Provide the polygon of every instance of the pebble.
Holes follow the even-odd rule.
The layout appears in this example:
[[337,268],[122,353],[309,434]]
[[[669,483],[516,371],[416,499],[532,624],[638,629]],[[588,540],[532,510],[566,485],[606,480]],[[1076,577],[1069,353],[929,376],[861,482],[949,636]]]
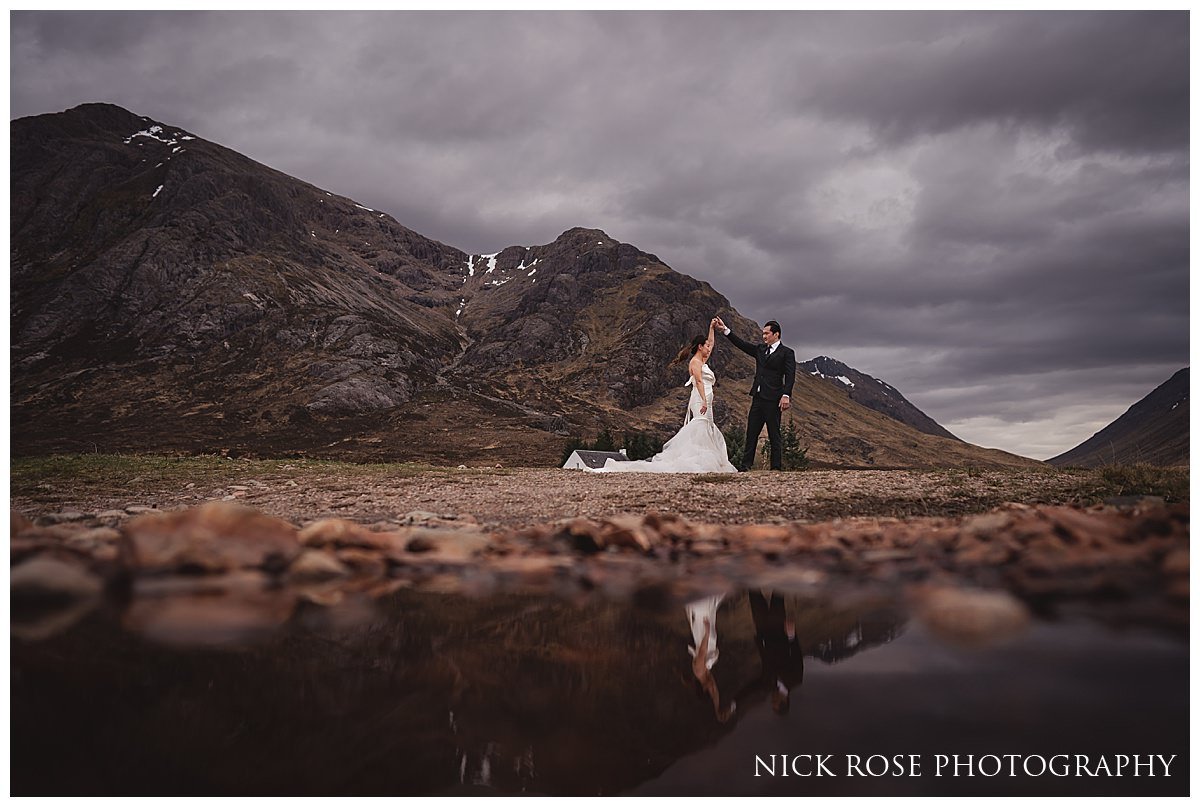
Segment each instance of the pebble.
[[308,547],[340,548],[353,547],[381,550],[402,550],[409,537],[408,532],[373,532],[362,525],[345,519],[329,518],[319,520],[305,526],[299,533],[298,538],[301,544]]
[[986,538],[1005,529],[1010,525],[1012,518],[1008,513],[1000,512],[993,512],[965,519],[962,525],[962,530],[964,534],[980,538]]
[[21,514],[15,511],[10,511],[10,537],[30,529],[34,526],[32,522]]
[[288,578],[295,580],[317,580],[348,576],[351,570],[335,556],[319,550],[304,550],[292,563],[288,569]]
[[29,641],[42,641],[64,631],[88,613],[99,603],[103,585],[101,579],[79,564],[40,555],[11,569],[10,580],[10,598],[11,602],[10,627],[13,637]]
[[102,580],[82,566],[54,558],[39,556],[18,565],[10,571],[10,592],[14,603],[40,599],[64,598],[76,600],[85,599],[99,595],[103,587]]
[[338,560],[344,564],[353,574],[375,578],[382,577],[386,571],[387,563],[384,557],[375,551],[357,548],[337,549],[335,553]]
[[1190,571],[1190,565],[1189,550],[1185,548],[1181,548],[1172,551],[1165,556],[1162,565],[1162,570],[1165,575],[1170,576],[1178,576],[1187,577]]
[[1116,496],[1107,498],[1103,500],[1104,504],[1119,508],[1136,508],[1145,510],[1166,508],[1165,501],[1162,497],[1145,495],[1146,496],[1135,495],[1133,496]]
[[197,570],[211,573],[241,568],[282,566],[301,552],[294,525],[243,506],[221,502],[211,502],[200,507],[167,514],[149,513],[129,521],[122,530],[132,543],[134,567],[144,570]]
[[161,643],[182,646],[215,646],[248,644],[271,635],[289,619],[294,611],[297,597],[293,591],[267,589],[263,591],[239,591],[223,595],[206,594],[134,599],[122,615],[122,623],[125,628]]
[[440,514],[427,511],[415,510],[399,516],[397,520],[400,525],[411,526],[426,526],[472,524],[476,524],[477,520],[474,516],[467,514]]
[[409,553],[430,553],[439,558],[465,559],[474,556],[488,547],[491,543],[489,537],[479,530],[417,529],[405,545]]
[[49,525],[81,521],[92,517],[88,514],[75,511],[65,511],[59,513],[49,514],[39,517],[37,522]]
[[143,505],[130,505],[125,508],[125,513],[132,515],[153,514],[162,512],[162,511],[154,507]]
[[911,552],[900,550],[874,550],[862,553],[861,558],[865,563],[878,563],[908,560],[914,559],[916,556]]
[[942,587],[929,589],[918,589],[915,594],[917,616],[935,633],[950,641],[966,644],[984,644],[1002,641],[1023,633],[1031,621],[1030,612],[1020,601],[1005,591]]

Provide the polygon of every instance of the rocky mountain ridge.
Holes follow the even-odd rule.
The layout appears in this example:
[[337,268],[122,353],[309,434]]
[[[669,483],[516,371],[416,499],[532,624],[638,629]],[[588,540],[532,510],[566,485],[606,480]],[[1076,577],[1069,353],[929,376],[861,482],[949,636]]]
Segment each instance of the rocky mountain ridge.
[[910,426],[924,433],[962,441],[912,404],[896,389],[887,383],[857,370],[835,359],[823,355],[798,364],[798,371],[822,378],[847,392],[851,400]]
[[1190,368],[1183,368],[1132,406],[1117,419],[1078,446],[1046,461],[1055,466],[1097,467],[1106,465],[1139,464],[1166,466],[1188,466],[1190,459],[1190,421],[1189,414]]
[[[669,360],[716,312],[746,338],[759,330],[710,285],[673,270],[660,259],[593,229],[570,229],[552,243],[474,256],[411,231],[380,211],[280,173],[185,130],[108,105],[89,104],[61,113],[12,121],[11,385],[14,452],[110,450],[296,454],[451,462],[554,463],[566,435],[638,429],[669,436],[678,427],[686,401],[685,370]],[[850,400],[826,382],[804,374],[798,379],[792,414],[813,460],[842,466],[1027,465],[1029,460],[922,433]],[[752,361],[720,339],[710,363],[720,380],[715,416],[723,427],[744,421]]]

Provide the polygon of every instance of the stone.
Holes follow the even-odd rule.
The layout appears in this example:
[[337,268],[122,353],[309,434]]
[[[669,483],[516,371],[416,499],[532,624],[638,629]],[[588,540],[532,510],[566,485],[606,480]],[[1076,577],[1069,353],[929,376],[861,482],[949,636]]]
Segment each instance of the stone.
[[90,551],[100,547],[117,545],[121,539],[121,533],[117,530],[106,526],[81,530],[73,533],[64,540],[68,546],[76,547]]
[[374,532],[362,525],[345,519],[330,518],[316,521],[301,529],[298,536],[301,544],[308,547],[341,548],[355,547],[380,550],[402,550],[410,536],[405,532]]
[[1005,591],[940,587],[919,589],[915,592],[916,614],[931,631],[949,641],[967,644],[985,644],[1010,639],[1025,631],[1031,620],[1029,611],[1020,601]]
[[962,524],[962,533],[967,536],[985,539],[1007,528],[1012,522],[1012,517],[1009,513],[1001,512],[993,512],[965,519]]
[[477,520],[474,516],[467,514],[439,514],[426,511],[411,511],[397,518],[398,523],[402,526],[428,526],[478,524]]
[[136,597],[123,614],[122,623],[125,628],[160,643],[182,646],[209,646],[250,645],[271,635],[289,619],[295,609],[296,594],[287,590],[238,590],[222,594],[210,593],[164,597]]
[[295,526],[241,505],[212,502],[199,507],[167,514],[153,513],[137,517],[124,524],[123,531],[130,542],[133,566],[143,572],[166,571],[199,571],[209,573],[245,568],[283,569],[302,551]]
[[1121,538],[1124,531],[1121,522],[1101,513],[1086,512],[1067,507],[1044,507],[1039,511],[1059,528],[1061,532],[1065,532],[1067,539],[1081,545],[1095,547],[1115,543]]
[[307,586],[299,589],[297,593],[301,601],[326,608],[330,608],[341,604],[345,598],[344,592],[340,589],[326,586]]
[[288,568],[288,579],[299,581],[309,581],[336,578],[350,575],[350,569],[335,556],[323,551],[310,549],[302,552],[291,564]]
[[16,638],[31,641],[40,641],[51,637],[67,629],[92,610],[99,603],[104,583],[80,564],[45,556],[33,558],[13,568],[10,575],[11,633]]
[[647,528],[657,532],[662,539],[676,543],[692,538],[696,535],[695,529],[691,523],[677,515],[668,513],[649,512],[643,518],[643,523]]
[[890,549],[882,549],[878,550],[872,550],[862,553],[860,559],[867,563],[883,563],[912,560],[916,557],[912,552]]
[[387,570],[387,561],[385,557],[373,550],[357,548],[336,549],[335,555],[341,563],[350,569],[353,574],[372,577],[382,577]]
[[1184,604],[1188,603],[1190,599],[1190,581],[1186,578],[1179,578],[1174,580],[1169,584],[1165,593],[1168,600]]
[[1179,548],[1168,553],[1163,560],[1162,565],[1162,570],[1163,574],[1173,577],[1187,577],[1190,572],[1190,565],[1189,550],[1185,548]]
[[787,542],[791,536],[791,531],[788,527],[780,525],[748,525],[740,528],[738,532],[742,540],[752,543],[763,541],[776,541]]
[[51,525],[82,521],[91,517],[87,514],[75,511],[66,511],[62,512],[44,515],[38,518],[37,521],[42,524]]
[[554,533],[555,537],[565,539],[575,550],[587,553],[599,552],[605,546],[601,537],[602,528],[600,524],[586,518],[578,517],[560,523]]
[[602,524],[599,536],[601,548],[617,547],[638,549],[642,551],[649,551],[653,544],[653,532],[644,525],[642,519],[634,516],[615,516]]
[[490,538],[481,531],[464,529],[455,530],[437,529],[419,529],[414,531],[406,546],[407,551],[413,553],[430,553],[440,558],[466,559],[478,554],[492,544]]
[[125,508],[125,513],[131,515],[153,514],[162,512],[162,511],[154,507],[143,505],[132,505]]
[[1155,510],[1165,509],[1165,501],[1162,497],[1145,495],[1130,495],[1126,496],[1116,496],[1105,498],[1103,504],[1122,509]]
[[31,600],[64,599],[71,600],[86,599],[98,596],[104,587],[102,581],[82,565],[48,557],[36,557],[12,568],[10,574],[10,594],[14,604]]
[[999,565],[1009,562],[1013,556],[1013,552],[1001,543],[985,541],[974,541],[959,548],[954,555],[955,562],[974,566],[986,566]]
[[15,511],[10,511],[10,537],[16,536],[22,532],[33,528],[33,523],[21,514]]

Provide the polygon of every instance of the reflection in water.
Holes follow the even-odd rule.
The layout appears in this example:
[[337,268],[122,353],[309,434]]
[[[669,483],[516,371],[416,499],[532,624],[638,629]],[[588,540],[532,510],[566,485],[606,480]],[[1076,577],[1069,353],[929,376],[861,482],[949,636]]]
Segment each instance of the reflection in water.
[[[477,598],[402,590],[377,601],[346,601],[333,608],[305,602],[271,635],[237,634],[246,644],[213,646],[211,633],[192,645],[169,640],[160,621],[129,617],[147,610],[136,602],[117,613],[95,612],[69,630],[44,641],[12,640],[12,789],[14,794],[401,794],[462,792],[616,794],[653,782],[688,758],[727,747],[720,742],[765,716],[786,733],[779,747],[790,750],[791,739],[834,736],[834,723],[821,724],[796,700],[805,677],[804,652],[824,663],[894,651],[920,659],[925,647],[902,637],[905,613],[884,597],[846,603],[769,591],[733,592],[689,604],[647,609],[610,601],[578,607],[542,596],[514,594]],[[889,716],[880,706],[856,713],[852,700],[837,718],[836,731],[874,736]],[[711,794],[742,792],[755,784],[714,770],[689,777],[689,785]],[[1105,696],[1104,707],[1118,714],[1123,680]],[[1182,671],[1182,694],[1186,696],[1186,647],[1169,661]],[[976,738],[988,715],[972,714],[966,731]],[[1115,651],[1107,642],[1083,650],[1106,660]],[[745,746],[724,753],[725,764],[742,764]],[[1038,665],[1025,658],[1026,683],[1036,681]],[[1080,703],[1081,719],[1100,704]],[[817,686],[810,668],[805,696]],[[1161,692],[1176,698],[1173,678]],[[945,700],[945,685],[932,695]]]
[[692,658],[691,669],[694,679],[702,691],[711,701],[716,718],[720,722],[726,722],[732,714],[733,706],[722,707],[718,687],[712,670],[719,657],[716,628],[718,607],[724,596],[720,595],[701,599],[688,604],[685,608],[691,630],[693,642],[687,649]]
[[740,701],[748,692],[762,688],[768,693],[772,709],[778,715],[786,715],[790,707],[790,692],[803,682],[804,668],[802,652],[794,622],[788,619],[783,597],[775,592],[750,591],[748,596],[755,630],[755,642],[760,656],[762,668],[759,678],[738,696]]

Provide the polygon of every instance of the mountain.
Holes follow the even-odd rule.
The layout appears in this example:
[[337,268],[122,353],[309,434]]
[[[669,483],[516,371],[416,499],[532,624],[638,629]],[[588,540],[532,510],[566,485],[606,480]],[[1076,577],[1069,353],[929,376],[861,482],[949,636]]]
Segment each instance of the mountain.
[[923,433],[955,440],[959,439],[911,403],[897,390],[889,384],[852,368],[837,360],[823,356],[798,364],[798,371],[822,378],[848,393],[851,400],[912,427]]
[[[248,453],[445,462],[555,464],[567,436],[638,429],[671,436],[686,406],[685,368],[669,365],[677,350],[717,313],[748,339],[759,330],[710,285],[674,270],[657,257],[592,229],[572,228],[547,245],[508,247],[490,255],[472,255],[414,232],[381,211],[280,173],[190,132],[104,104],[90,104],[11,122],[11,411],[14,454],[104,450]],[[793,398],[793,420],[814,461],[850,466],[1023,465],[1033,461],[917,431],[852,400],[824,380],[801,374]],[[754,363],[721,339],[710,364],[720,380],[715,415],[721,426],[745,422]]]
[[1053,465],[1092,467],[1117,464],[1146,464],[1162,466],[1189,466],[1190,445],[1189,410],[1189,368],[1184,368],[1132,406],[1116,420],[1076,447],[1046,461]]

